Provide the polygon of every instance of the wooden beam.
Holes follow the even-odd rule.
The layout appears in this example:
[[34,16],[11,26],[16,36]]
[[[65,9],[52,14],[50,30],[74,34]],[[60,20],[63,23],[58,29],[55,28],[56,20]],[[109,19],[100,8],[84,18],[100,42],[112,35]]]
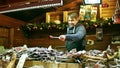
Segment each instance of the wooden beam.
[[57,11],[63,11],[63,10],[72,8],[78,6],[76,5],[82,2],[82,0],[73,0],[73,1],[69,3],[64,5],[61,7],[57,8]]
[[24,24],[25,24],[25,22],[20,20],[15,19],[4,15],[0,14],[0,26],[9,27],[14,27],[12,28],[17,27],[18,27]]
[[[68,0],[64,0],[63,2],[65,2],[63,6],[55,8],[57,9],[55,10],[50,10],[53,11],[63,11],[67,9],[71,9],[69,8],[74,9],[74,7],[76,7],[80,2],[81,4],[82,0],[70,0],[68,3]],[[31,22],[35,22],[39,20],[45,16],[43,15],[44,16],[39,16],[29,21]]]

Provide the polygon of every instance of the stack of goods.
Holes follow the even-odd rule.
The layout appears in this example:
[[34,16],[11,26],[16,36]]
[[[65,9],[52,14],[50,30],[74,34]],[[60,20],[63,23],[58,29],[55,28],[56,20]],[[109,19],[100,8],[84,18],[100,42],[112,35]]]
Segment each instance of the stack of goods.
[[56,58],[57,61],[68,62],[76,62],[81,63],[81,58],[79,57],[87,52],[85,50],[76,52],[76,49],[72,49],[71,51],[63,54],[64,55],[58,56]]
[[98,60],[96,61],[101,60],[103,62],[110,61],[108,60],[113,60],[113,59],[118,57],[118,52],[116,52],[112,49],[110,48],[110,44],[107,49],[105,51],[97,50],[93,50],[87,51],[87,53],[83,55],[85,57],[82,57],[88,60],[90,59],[94,60]]
[[55,60],[56,57],[59,56],[63,55],[63,52],[58,52],[57,50],[49,48],[39,47],[26,48],[24,47],[17,47],[13,48],[14,52],[15,50],[17,54],[17,58],[20,58],[22,54],[23,54],[27,53],[28,57],[27,59],[30,60],[36,60],[47,61],[51,60],[49,61]]
[[33,49],[29,49],[28,54],[29,58],[33,58],[33,59],[46,61],[51,60],[55,60],[55,57],[63,54],[61,53],[60,53],[56,50],[54,49],[50,50],[46,48],[31,48]]

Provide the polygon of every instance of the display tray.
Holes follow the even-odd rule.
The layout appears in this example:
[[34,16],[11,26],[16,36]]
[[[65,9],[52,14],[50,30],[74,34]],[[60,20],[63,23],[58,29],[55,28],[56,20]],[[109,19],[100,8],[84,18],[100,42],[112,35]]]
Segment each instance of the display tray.
[[63,62],[58,63],[54,62],[49,62],[35,61],[26,61],[24,65],[25,68],[29,68],[35,66],[40,66],[37,68],[42,68],[40,67],[47,68],[82,68],[82,65],[81,65],[77,63],[63,63],[65,62],[61,63]]

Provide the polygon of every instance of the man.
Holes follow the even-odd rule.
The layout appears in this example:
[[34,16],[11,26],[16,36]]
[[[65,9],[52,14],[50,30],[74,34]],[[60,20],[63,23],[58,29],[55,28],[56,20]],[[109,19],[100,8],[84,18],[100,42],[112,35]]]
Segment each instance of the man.
[[86,35],[86,31],[85,27],[81,24],[79,22],[79,17],[77,13],[72,13],[68,15],[68,23],[67,34],[65,35],[60,35],[59,38],[60,40],[65,41],[66,41],[66,47],[68,51],[68,52],[72,50],[72,49],[76,49],[77,51],[84,50],[85,50],[86,40],[85,39]]

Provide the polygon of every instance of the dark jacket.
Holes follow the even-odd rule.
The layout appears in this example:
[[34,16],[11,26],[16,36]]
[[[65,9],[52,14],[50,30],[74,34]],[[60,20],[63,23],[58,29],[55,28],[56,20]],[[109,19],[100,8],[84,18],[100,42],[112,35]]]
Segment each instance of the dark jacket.
[[75,48],[78,50],[76,51],[85,50],[86,40],[86,30],[84,26],[79,23],[77,23],[76,26],[72,27],[68,27],[67,29],[66,40],[66,47],[68,51],[69,51]]

